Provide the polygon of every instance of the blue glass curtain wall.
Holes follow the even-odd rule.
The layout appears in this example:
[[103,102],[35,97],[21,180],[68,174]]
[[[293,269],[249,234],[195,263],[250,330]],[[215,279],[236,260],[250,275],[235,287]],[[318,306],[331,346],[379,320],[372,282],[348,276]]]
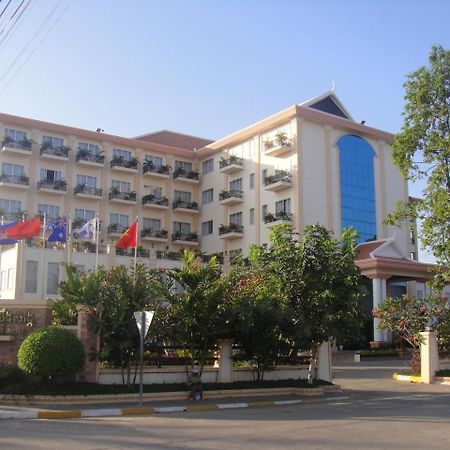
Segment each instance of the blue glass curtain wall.
[[376,218],[374,177],[373,160],[375,153],[372,147],[367,141],[360,137],[352,135],[345,135],[338,140],[337,145],[339,150],[340,170],[341,219],[341,223],[342,229],[351,226],[356,229],[359,234],[358,242],[364,242],[370,240],[376,239]]

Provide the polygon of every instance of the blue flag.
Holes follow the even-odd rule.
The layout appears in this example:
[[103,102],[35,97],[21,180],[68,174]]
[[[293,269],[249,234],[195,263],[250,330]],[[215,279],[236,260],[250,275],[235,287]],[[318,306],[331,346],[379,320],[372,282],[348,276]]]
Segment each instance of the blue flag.
[[0,225],[0,245],[10,245],[15,244],[18,242],[16,240],[12,240],[7,238],[6,233],[6,229],[16,225],[17,221],[9,223],[8,224]]
[[51,233],[47,240],[49,242],[66,242],[67,240],[67,234],[66,230],[67,220],[64,218],[62,218],[49,225],[48,227],[51,231]]

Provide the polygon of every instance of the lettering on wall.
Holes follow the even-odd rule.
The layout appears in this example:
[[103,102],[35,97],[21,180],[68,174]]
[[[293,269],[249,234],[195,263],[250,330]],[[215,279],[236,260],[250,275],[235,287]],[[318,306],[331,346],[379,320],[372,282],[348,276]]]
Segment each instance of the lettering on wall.
[[34,325],[34,313],[27,311],[15,311],[13,312],[9,311],[5,308],[0,309],[0,334],[13,335],[20,335],[24,334],[26,328],[32,328]]

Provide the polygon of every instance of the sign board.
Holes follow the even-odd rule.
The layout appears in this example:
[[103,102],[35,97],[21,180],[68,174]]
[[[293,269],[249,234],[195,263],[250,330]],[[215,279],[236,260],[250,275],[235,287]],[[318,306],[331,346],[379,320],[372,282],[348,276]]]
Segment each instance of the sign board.
[[143,313],[145,317],[144,322],[145,323],[144,336],[145,337],[147,333],[153,318],[154,312],[155,311],[136,311],[138,312],[134,312],[134,316],[140,333],[141,333],[142,315]]

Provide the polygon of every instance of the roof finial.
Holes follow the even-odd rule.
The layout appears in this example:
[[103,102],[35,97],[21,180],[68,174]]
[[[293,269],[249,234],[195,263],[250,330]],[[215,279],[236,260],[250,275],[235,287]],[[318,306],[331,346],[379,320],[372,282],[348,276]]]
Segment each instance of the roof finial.
[[335,84],[334,80],[332,80],[331,91],[331,92],[335,92],[336,88],[336,84]]

